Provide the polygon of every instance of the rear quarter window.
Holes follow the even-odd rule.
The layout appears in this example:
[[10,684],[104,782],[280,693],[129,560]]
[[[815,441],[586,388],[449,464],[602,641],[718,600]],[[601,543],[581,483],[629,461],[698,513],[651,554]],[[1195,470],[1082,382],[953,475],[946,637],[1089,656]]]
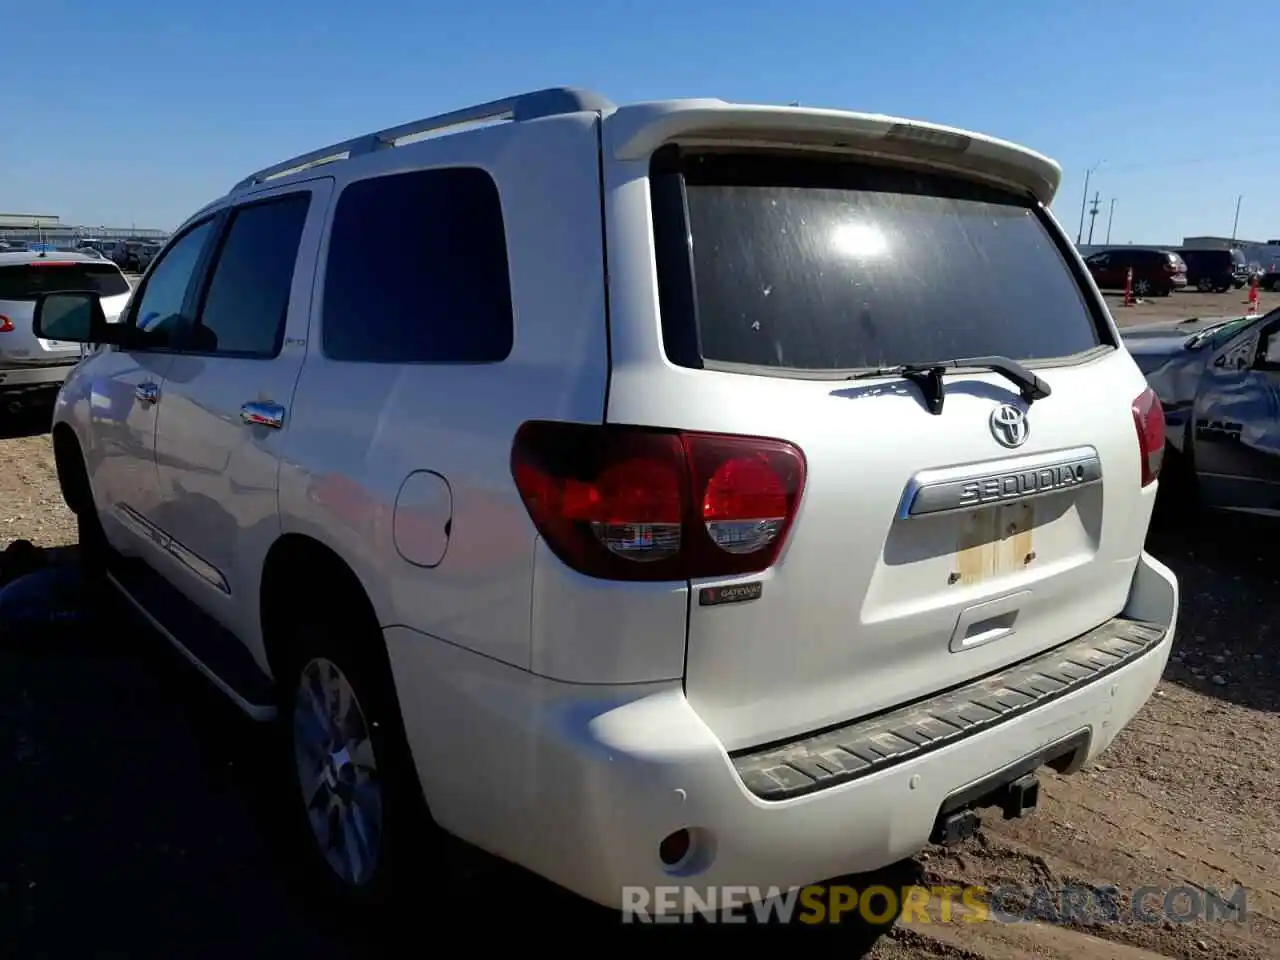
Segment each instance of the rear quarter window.
[[396,363],[493,363],[505,360],[513,347],[514,323],[504,223],[497,185],[488,173],[478,168],[458,167],[387,175],[353,182],[342,191],[334,216],[326,269],[322,321],[324,354],[333,360]]
[[652,178],[664,343],[672,361],[687,366],[741,366],[820,373],[924,361],[996,355],[1022,360],[1051,360],[1079,355],[1110,341],[1061,245],[1034,201],[963,181],[897,169],[842,162],[743,155],[656,157]]
[[130,287],[118,268],[106,263],[59,262],[53,259],[45,263],[0,266],[0,300],[33,300],[43,293],[71,291],[91,291],[103,296],[116,296],[129,293]]

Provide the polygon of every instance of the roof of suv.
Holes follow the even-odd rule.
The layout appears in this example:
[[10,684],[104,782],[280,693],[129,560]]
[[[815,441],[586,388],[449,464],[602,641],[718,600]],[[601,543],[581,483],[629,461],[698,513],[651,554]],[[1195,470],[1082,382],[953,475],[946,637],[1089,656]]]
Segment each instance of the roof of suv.
[[78,251],[53,250],[44,252],[26,250],[28,251],[0,251],[0,266],[21,265],[48,260],[64,262],[79,262],[99,264],[112,262],[95,255]]
[[507,121],[515,123],[587,111],[610,117],[610,152],[620,160],[642,160],[664,143],[674,141],[723,142],[840,148],[889,159],[906,159],[944,169],[1000,181],[1049,205],[1060,185],[1062,169],[1054,160],[1015,144],[960,129],[884,115],[805,107],[733,104],[719,99],[669,100],[618,106],[599,94],[574,88],[549,88],[424,118],[316,149],[258,171],[239,181],[230,192],[236,194],[334,162],[347,160],[433,135],[455,134],[478,126]]

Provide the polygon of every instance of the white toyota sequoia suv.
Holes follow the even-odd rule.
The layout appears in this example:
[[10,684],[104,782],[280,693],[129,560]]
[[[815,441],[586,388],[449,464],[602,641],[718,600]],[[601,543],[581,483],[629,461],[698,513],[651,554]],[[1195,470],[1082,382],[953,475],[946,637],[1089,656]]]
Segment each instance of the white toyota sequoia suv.
[[1153,691],[1170,651],[1179,596],[1173,574],[1143,551],[1164,447],[1164,418],[1076,251],[1047,209],[1061,178],[1055,162],[1010,143],[931,124],[849,112],[690,100],[617,106],[584,90],[550,89],[457,111],[325,147],[253,174],[184,223],[152,263],[117,324],[106,324],[91,290],[43,294],[33,319],[39,337],[94,345],[59,392],[52,435],[65,499],[78,517],[86,571],[109,582],[246,714],[287,731],[298,825],[321,877],[357,899],[379,899],[434,862],[405,856],[408,836],[452,835],[609,907],[625,907],[624,887],[789,887],[882,867],[970,833],[988,807],[1019,817],[1035,806],[1038,768],[1071,772],[1103,751]]

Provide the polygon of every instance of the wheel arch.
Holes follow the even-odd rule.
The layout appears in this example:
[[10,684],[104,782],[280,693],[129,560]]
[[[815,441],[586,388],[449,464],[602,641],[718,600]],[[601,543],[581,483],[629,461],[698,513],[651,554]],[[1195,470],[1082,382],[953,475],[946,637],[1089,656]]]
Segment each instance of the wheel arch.
[[373,657],[389,671],[390,665],[375,607],[372,600],[356,572],[332,547],[306,534],[290,532],[281,535],[270,547],[264,560],[259,592],[259,615],[267,664],[274,678],[280,678],[290,652],[287,643],[288,631],[283,628],[283,618],[288,616],[290,604],[321,589],[325,598],[341,597],[345,606],[369,632],[368,649],[362,652]]
[[86,505],[92,507],[92,494],[88,486],[87,468],[79,439],[73,428],[65,422],[57,422],[51,432],[57,478],[64,501],[73,514],[79,515]]

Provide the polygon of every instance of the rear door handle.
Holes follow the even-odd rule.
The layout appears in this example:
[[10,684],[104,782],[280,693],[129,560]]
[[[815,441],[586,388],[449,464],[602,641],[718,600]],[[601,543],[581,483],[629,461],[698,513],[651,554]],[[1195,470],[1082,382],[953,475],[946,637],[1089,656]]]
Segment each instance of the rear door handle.
[[145,382],[138,385],[135,389],[135,395],[137,400],[142,403],[154,403],[158,401],[159,397],[159,386],[153,382]]
[[263,426],[275,429],[282,427],[286,410],[279,404],[259,402],[247,402],[241,408],[241,420],[246,424],[254,426]]

